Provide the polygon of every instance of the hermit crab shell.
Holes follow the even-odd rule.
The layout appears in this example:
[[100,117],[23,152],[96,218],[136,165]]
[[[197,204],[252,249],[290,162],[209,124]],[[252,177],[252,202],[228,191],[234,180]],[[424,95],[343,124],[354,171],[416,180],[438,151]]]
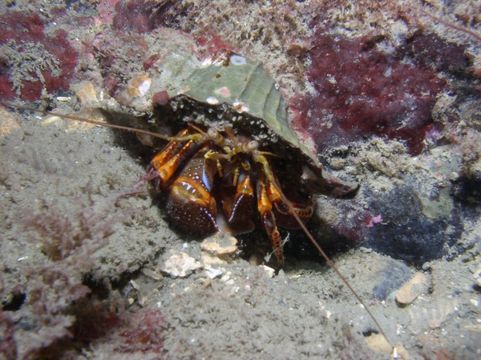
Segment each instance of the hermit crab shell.
[[194,57],[172,53],[163,60],[158,73],[139,74],[130,80],[125,90],[117,97],[117,101],[138,113],[155,111],[161,125],[167,124],[177,128],[193,122],[201,123],[207,128],[221,128],[228,125],[239,135],[258,142],[262,150],[270,151],[279,158],[283,159],[286,166],[297,165],[309,170],[309,178],[315,178],[318,187],[310,191],[341,197],[351,193],[357,188],[356,184],[341,181],[325,171],[312,150],[301,142],[289,125],[288,120],[287,106],[274,80],[264,69],[260,63],[234,53],[229,53],[200,62]]
[[218,120],[227,120],[234,126],[248,133],[252,137],[263,142],[273,143],[278,142],[284,143],[293,149],[298,149],[307,160],[316,166],[320,166],[314,153],[301,142],[289,126],[288,122],[287,107],[277,85],[272,78],[263,68],[261,63],[252,61],[242,56],[233,53],[229,57],[217,59],[216,61],[205,61],[185,82],[184,95],[172,100],[184,102],[195,102],[198,107],[201,103],[223,115]]
[[232,127],[240,134],[246,135],[288,162],[298,163],[308,166],[315,175],[318,182],[318,192],[327,193],[334,196],[345,196],[358,188],[356,184],[341,181],[324,171],[314,152],[300,141],[289,125],[287,107],[275,81],[263,68],[261,63],[250,60],[237,54],[230,54],[215,60],[208,60],[193,71],[189,77],[184,80],[181,93],[172,98],[169,103],[175,111],[182,112],[184,116],[175,117],[187,121],[193,118],[207,126],[220,126],[224,123]]

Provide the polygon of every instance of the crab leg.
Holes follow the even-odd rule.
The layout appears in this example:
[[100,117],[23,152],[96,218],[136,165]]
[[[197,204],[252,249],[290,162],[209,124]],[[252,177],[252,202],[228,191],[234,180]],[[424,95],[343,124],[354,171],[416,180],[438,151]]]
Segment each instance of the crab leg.
[[260,215],[262,224],[263,224],[268,236],[271,241],[274,253],[280,266],[284,263],[284,258],[282,246],[282,240],[279,232],[277,227],[276,220],[273,210],[273,205],[269,197],[268,191],[267,189],[265,175],[261,172],[259,179],[257,189],[257,203],[258,211]]
[[[163,150],[156,154],[151,161],[148,172],[148,177],[155,182],[155,186],[158,190],[165,188],[178,168],[202,146],[202,135],[194,133],[190,139],[189,136],[189,129],[184,129],[177,134],[177,136],[166,145]],[[181,141],[182,138],[188,138],[186,141]],[[200,138],[193,137],[196,135],[200,135]]]
[[309,205],[304,207],[292,204],[284,195],[276,180],[272,170],[266,157],[263,153],[258,152],[254,154],[254,159],[261,167],[258,185],[258,210],[261,216],[261,220],[272,243],[274,253],[280,264],[283,264],[283,252],[280,235],[276,223],[276,212],[279,218],[277,221],[281,223],[283,227],[288,227],[295,228],[299,227],[298,221],[309,219],[312,215],[313,210],[313,206]]
[[251,179],[249,172],[245,172],[238,169],[239,173],[234,175],[233,185],[235,186],[235,193],[231,192],[222,197],[222,203],[225,217],[230,228],[233,232],[237,234],[249,232],[253,230],[255,226],[253,221],[254,191]]

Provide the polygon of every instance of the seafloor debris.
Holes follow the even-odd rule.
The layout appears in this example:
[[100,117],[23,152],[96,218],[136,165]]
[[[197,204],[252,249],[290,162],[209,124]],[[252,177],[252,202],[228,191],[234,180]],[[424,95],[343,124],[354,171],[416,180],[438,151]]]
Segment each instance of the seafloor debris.
[[427,291],[429,286],[427,277],[423,272],[418,272],[398,290],[396,294],[396,302],[401,306],[405,306],[410,304],[419,296]]
[[195,259],[184,252],[177,252],[171,251],[169,257],[165,261],[160,270],[171,276],[176,277],[185,277],[189,275],[196,270],[202,268],[202,264]]
[[238,251],[236,238],[227,234],[223,232],[219,232],[203,240],[201,244],[201,249],[206,252],[210,254],[214,255],[224,260],[230,260],[234,254]]

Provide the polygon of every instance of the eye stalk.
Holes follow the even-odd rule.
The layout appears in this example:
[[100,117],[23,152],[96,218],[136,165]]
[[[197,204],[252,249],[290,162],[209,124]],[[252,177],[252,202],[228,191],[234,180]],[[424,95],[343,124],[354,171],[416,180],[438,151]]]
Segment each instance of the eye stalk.
[[253,140],[247,143],[246,148],[247,152],[251,152],[257,150],[259,145],[257,141]]

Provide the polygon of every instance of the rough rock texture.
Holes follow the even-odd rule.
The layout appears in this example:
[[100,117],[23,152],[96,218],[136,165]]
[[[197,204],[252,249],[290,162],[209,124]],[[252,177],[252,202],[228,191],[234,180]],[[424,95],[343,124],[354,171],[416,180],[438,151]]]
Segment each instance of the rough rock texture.
[[[479,1],[424,2],[408,1],[153,1],[19,1],[0,3],[0,98],[31,106],[139,127],[152,119],[152,105],[166,105],[195,67],[208,58],[233,50],[264,63],[289,105],[290,120],[307,146],[317,146],[319,159],[338,176],[361,183],[354,199],[317,198],[316,214],[308,226],[318,241],[326,245],[344,275],[371,308],[390,340],[411,359],[440,358],[478,359],[480,355],[479,337],[481,236],[481,155],[480,86],[481,70]],[[267,265],[271,249],[262,229],[238,238],[238,254],[222,260],[202,250],[200,239],[187,239],[172,231],[164,220],[162,197],[150,196],[143,176],[152,151],[125,133],[3,107],[0,111],[0,300],[0,358],[127,358],[131,359],[186,358],[336,359],[386,358],[386,342],[377,334],[373,323],[299,231],[281,230],[287,253],[285,267],[276,274]],[[429,288],[403,307],[396,305],[395,294],[417,271],[430,280]],[[171,253],[184,255],[196,265],[194,271],[179,279],[162,270]]]

